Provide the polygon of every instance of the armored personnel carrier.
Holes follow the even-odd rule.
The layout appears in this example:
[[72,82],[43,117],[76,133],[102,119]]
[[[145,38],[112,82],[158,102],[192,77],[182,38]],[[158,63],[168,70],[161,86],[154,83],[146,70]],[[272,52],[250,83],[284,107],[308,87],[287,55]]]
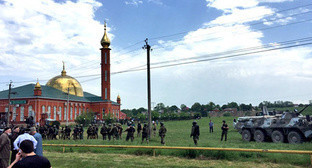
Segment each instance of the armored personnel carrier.
[[311,140],[312,136],[312,121],[310,120],[310,116],[304,116],[300,113],[305,110],[309,106],[305,106],[301,111],[288,112],[284,112],[281,114],[275,114],[269,113],[266,107],[263,107],[262,115],[258,116],[239,117],[235,125],[235,129],[237,129],[242,136],[243,141],[250,141],[255,140],[256,142],[271,141],[278,143],[279,142],[300,143]]

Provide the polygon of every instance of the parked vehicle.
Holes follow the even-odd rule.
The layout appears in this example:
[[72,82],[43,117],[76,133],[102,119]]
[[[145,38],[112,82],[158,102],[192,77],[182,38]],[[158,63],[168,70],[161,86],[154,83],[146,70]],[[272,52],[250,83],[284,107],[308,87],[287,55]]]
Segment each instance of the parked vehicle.
[[305,116],[301,114],[308,106],[308,105],[299,112],[296,110],[292,112],[284,112],[281,114],[268,115],[270,114],[265,106],[262,111],[263,115],[243,117],[239,117],[235,125],[235,129],[237,129],[242,136],[243,141],[250,141],[254,140],[257,142],[269,141],[278,142],[301,143],[305,141],[310,141],[312,137],[312,123],[309,115]]

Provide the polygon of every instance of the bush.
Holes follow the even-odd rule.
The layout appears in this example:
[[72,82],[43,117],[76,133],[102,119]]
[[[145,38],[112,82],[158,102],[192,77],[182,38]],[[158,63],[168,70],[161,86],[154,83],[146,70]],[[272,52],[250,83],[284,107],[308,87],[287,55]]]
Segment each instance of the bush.
[[231,113],[227,112],[223,114],[224,117],[228,117],[231,116]]
[[75,120],[76,123],[80,125],[81,124],[83,124],[83,126],[87,126],[87,125],[91,124],[92,120],[94,120],[94,116],[95,114],[94,112],[90,112],[86,113],[88,112],[83,112],[82,114],[78,116]]

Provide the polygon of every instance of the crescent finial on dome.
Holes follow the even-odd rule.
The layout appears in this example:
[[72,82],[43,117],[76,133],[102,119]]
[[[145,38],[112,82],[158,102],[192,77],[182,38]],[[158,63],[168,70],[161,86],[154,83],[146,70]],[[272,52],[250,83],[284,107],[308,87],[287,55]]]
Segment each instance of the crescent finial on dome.
[[101,40],[101,44],[103,48],[108,48],[110,45],[110,41],[107,35],[106,28],[106,21],[104,21],[104,34]]
[[62,76],[66,76],[65,65],[64,61],[62,61],[63,65],[63,69],[61,73]]

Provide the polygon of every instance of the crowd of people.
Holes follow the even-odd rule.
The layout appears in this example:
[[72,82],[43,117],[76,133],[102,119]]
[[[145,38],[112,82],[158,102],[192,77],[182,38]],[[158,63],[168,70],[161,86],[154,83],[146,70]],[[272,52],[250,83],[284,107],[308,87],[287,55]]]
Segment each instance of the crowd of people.
[[[43,156],[42,142],[42,138],[41,134],[37,133],[37,129],[34,127],[29,128],[25,128],[17,126],[12,127],[6,127],[0,137],[0,168],[21,168],[19,167],[28,168],[34,168],[38,167],[45,168],[50,168],[51,166],[50,161]],[[11,150],[11,161],[9,160],[10,156],[10,152]],[[8,164],[11,163],[11,165]]]
[[[77,125],[73,128],[73,132],[69,126],[59,128],[57,125],[51,126],[45,125],[45,126],[26,128],[16,126],[9,128],[11,127],[6,127],[0,137],[0,168],[5,167],[19,167],[39,159],[38,163],[47,167],[51,166],[48,160],[43,157],[42,146],[42,140],[47,139],[51,140],[56,139],[72,139],[74,140],[83,139],[83,134],[84,132],[83,125]],[[141,138],[141,144],[145,141],[149,144],[149,132],[148,125],[138,122],[136,126],[133,121],[127,123],[127,127],[124,132],[121,123],[107,124],[104,123],[100,129],[100,133],[103,140],[113,141],[122,139],[122,133],[127,131],[126,139],[124,140],[133,142],[136,134],[136,138]],[[194,144],[197,146],[200,134],[200,128],[196,121],[193,121],[190,137],[193,137]],[[90,124],[87,130],[87,139],[97,139],[99,138],[98,134],[99,130],[98,126],[94,124]],[[165,138],[167,131],[165,125],[161,121],[158,133],[161,139],[161,144],[165,146]],[[227,133],[229,128],[226,122],[223,119],[222,128],[221,141],[227,141]],[[152,131],[150,135],[155,137],[158,123],[153,121],[152,126]],[[210,119],[209,126],[209,132],[213,134],[214,124]],[[9,165],[10,151],[12,151],[10,165]],[[21,159],[26,158],[28,159]]]
[[[128,122],[127,127],[124,132],[122,126],[120,123],[111,124],[105,125],[107,124],[103,124],[101,128],[100,133],[102,135],[102,139],[110,141],[111,140],[115,141],[116,140],[122,139],[122,133],[127,131],[126,140],[127,141],[131,140],[131,142],[134,140],[135,136],[135,132],[137,132],[136,137],[141,137],[142,141],[141,142],[142,144],[145,140],[148,144],[149,140],[148,136],[149,132],[148,126],[147,124],[143,124],[143,125],[139,122],[138,121],[137,126],[135,126],[134,122]],[[161,144],[165,144],[164,139],[167,130],[166,129],[163,123],[159,123],[161,124],[161,126],[159,130],[159,135],[161,138]],[[156,136],[156,132],[157,128],[156,122],[153,122],[153,129],[152,129],[154,137]],[[97,129],[93,129],[91,130],[95,130]]]
[[[147,124],[142,124],[138,121],[137,125],[132,121],[127,122],[127,123],[127,127],[124,131],[121,123],[106,124],[102,124],[101,129],[95,124],[90,124],[87,130],[87,139],[99,139],[99,132],[102,136],[102,140],[109,140],[107,141],[113,140],[113,141],[122,139],[122,133],[127,132],[125,141],[133,141],[135,137],[135,131],[136,133],[136,137],[142,137],[142,144],[145,140],[148,144],[149,140],[148,136],[149,130]],[[43,139],[53,140],[54,139],[71,139],[76,140],[83,139],[83,135],[84,131],[83,125],[77,125],[72,129],[68,126],[63,127],[59,127],[55,125],[53,126],[45,125],[36,128],[39,133],[41,134]],[[159,135],[161,138],[161,144],[165,144],[164,138],[167,131],[163,123],[160,123]],[[158,122],[153,121],[152,126],[152,134],[150,135],[156,136]]]

